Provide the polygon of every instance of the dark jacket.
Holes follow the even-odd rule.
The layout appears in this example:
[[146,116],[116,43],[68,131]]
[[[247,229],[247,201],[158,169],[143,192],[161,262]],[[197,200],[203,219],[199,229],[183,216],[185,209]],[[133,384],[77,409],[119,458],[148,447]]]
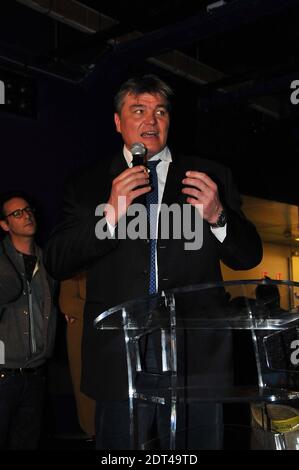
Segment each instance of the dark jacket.
[[[91,169],[73,178],[67,186],[60,223],[53,232],[45,252],[45,264],[53,277],[59,279],[70,277],[77,271],[87,270],[87,298],[84,318],[82,387],[84,392],[96,398],[120,398],[127,395],[127,385],[124,346],[115,332],[96,332],[92,323],[99,313],[124,301],[147,295],[149,280],[149,265],[150,245],[147,240],[113,239],[98,240],[95,235],[95,226],[100,217],[95,217],[95,209],[98,204],[107,202],[110,194],[112,180],[127,167],[123,155],[118,155],[106,169],[102,162]],[[184,251],[184,239],[157,240],[157,252],[159,271],[159,290],[166,290],[176,287],[207,282],[221,281],[220,259],[232,269],[250,269],[258,264],[262,257],[262,248],[260,239],[255,228],[245,217],[241,211],[240,197],[233,183],[229,169],[210,161],[193,157],[177,158],[170,164],[162,202],[167,204],[178,203],[182,205],[187,199],[181,192],[183,179],[188,168],[207,173],[218,185],[221,200],[226,208],[228,220],[227,225],[227,236],[221,244],[212,233],[207,223],[203,224],[203,247],[196,251]]]
[[0,243],[0,309],[2,305],[14,300],[21,294],[22,288],[22,284],[21,279],[18,274],[10,260],[2,250],[2,247]]
[[[5,254],[15,270],[15,281],[17,286],[21,283],[22,288],[19,296],[15,299],[0,306],[0,340],[4,343],[5,353],[5,362],[0,367],[10,368],[31,367],[35,367],[44,363],[47,358],[51,356],[54,345],[56,322],[56,309],[53,304],[54,290],[54,281],[47,274],[43,265],[41,249],[36,246],[35,249],[38,261],[38,268],[34,274],[30,283],[27,282],[23,258],[22,254],[18,253],[7,236],[1,245],[1,249]],[[39,324],[39,334],[36,333],[36,352],[32,346],[32,332],[31,323],[36,315],[40,315]]]

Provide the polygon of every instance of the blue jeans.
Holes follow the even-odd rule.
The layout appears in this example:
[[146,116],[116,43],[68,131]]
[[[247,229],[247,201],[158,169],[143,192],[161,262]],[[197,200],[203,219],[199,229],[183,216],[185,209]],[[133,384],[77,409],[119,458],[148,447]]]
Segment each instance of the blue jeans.
[[40,436],[43,414],[45,390],[45,373],[44,368],[39,368],[34,372],[26,373],[10,371],[2,373],[0,368],[0,449],[37,449]]

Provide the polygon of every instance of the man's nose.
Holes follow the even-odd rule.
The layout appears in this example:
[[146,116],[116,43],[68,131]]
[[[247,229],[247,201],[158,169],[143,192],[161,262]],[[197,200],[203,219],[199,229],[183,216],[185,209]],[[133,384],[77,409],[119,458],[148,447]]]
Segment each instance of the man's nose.
[[149,113],[147,116],[147,122],[151,124],[155,124],[157,121],[156,115],[153,111],[153,113]]

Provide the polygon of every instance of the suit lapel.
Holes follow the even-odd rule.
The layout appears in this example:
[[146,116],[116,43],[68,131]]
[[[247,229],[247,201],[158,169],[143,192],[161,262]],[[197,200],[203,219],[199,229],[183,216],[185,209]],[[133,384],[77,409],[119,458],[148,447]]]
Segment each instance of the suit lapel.
[[118,152],[113,158],[109,169],[109,174],[111,177],[111,181],[126,169],[128,168],[128,166],[124,156],[122,152]]

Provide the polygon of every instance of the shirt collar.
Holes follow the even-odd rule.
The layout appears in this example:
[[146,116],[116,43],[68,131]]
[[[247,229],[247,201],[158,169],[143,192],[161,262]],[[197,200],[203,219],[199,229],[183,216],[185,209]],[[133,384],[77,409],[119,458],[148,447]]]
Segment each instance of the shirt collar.
[[[150,160],[153,161],[160,159],[161,160],[168,163],[172,161],[171,153],[168,147],[166,145],[162,151],[152,157]],[[123,153],[126,161],[129,167],[131,167],[133,158],[131,152],[127,149],[125,145],[124,145],[123,149]]]

